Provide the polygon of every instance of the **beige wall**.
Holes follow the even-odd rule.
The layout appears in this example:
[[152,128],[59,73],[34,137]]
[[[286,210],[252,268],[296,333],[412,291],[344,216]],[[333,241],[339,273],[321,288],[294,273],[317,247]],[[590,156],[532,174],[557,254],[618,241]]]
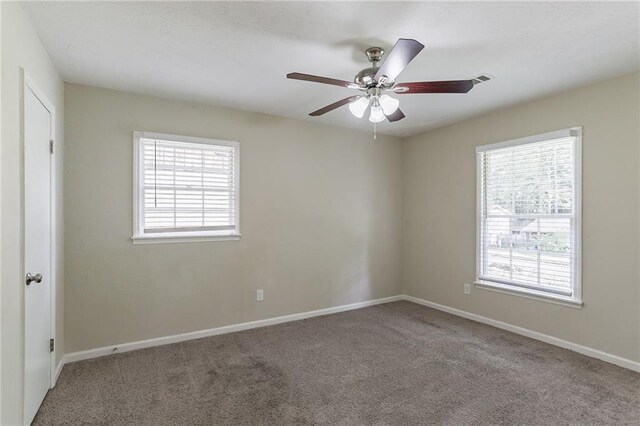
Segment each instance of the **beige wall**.
[[[66,352],[70,352],[312,310],[401,294],[401,141],[380,135],[375,142],[370,134],[267,115],[218,108],[77,85],[67,84],[65,92],[66,141],[65,194]],[[241,143],[241,241],[172,244],[133,245],[130,239],[132,234],[132,131],[141,130],[233,140]],[[265,301],[255,302],[255,289],[265,290]]]
[[1,243],[2,261],[0,274],[1,312],[1,405],[2,413],[0,423],[5,425],[22,423],[23,365],[23,324],[24,288],[23,279],[22,228],[23,214],[21,206],[23,195],[21,184],[23,166],[20,118],[21,114],[20,99],[22,92],[20,73],[21,66],[56,108],[56,134],[57,152],[55,158],[56,199],[54,199],[58,238],[56,242],[58,255],[55,265],[57,274],[57,336],[58,342],[56,355],[59,361],[64,352],[63,340],[63,249],[61,241],[63,219],[62,208],[62,192],[63,104],[64,86],[38,37],[18,3],[1,2],[2,18],[2,66],[1,165]]
[[[636,74],[510,108],[400,141],[384,136],[374,142],[368,134],[281,118],[69,84],[66,85],[67,162],[65,171],[66,237],[66,352],[70,352],[208,328],[405,293],[571,341],[636,361],[640,359],[639,206],[640,199],[638,105],[639,78]],[[462,284],[473,281],[475,268],[475,146],[574,126],[583,126],[583,285],[584,309],[576,309],[475,288],[470,296],[463,296]],[[241,224],[243,236],[241,241],[134,246],[131,242],[132,130],[143,130],[236,140],[241,143],[242,161]],[[265,288],[265,302],[255,303],[255,289]],[[615,223],[608,221],[616,211]]]
[[[403,276],[405,293],[434,302],[540,332],[636,361],[640,361],[640,309],[639,242],[640,148],[639,74],[634,74],[503,110],[413,137],[405,141],[403,153]],[[463,295],[463,283],[473,283],[475,272],[475,146],[566,128],[583,125],[583,310],[474,288],[470,296]]]

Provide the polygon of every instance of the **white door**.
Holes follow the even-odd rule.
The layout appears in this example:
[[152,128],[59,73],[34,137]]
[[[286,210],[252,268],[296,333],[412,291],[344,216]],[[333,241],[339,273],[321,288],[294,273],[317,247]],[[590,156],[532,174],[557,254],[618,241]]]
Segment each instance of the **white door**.
[[51,114],[28,87],[25,87],[24,100],[24,178],[25,198],[24,202],[25,278],[23,284],[25,288],[25,394],[24,418],[26,425],[31,423],[50,386],[50,349],[51,327],[50,303],[51,293],[51,196],[50,150],[51,130]]

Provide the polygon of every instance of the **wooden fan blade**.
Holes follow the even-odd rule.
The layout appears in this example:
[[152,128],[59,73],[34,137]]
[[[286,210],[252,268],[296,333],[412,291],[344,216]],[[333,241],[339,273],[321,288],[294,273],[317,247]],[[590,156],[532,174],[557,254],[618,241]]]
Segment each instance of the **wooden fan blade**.
[[348,97],[317,110],[309,114],[311,116],[319,116],[345,105],[357,100],[362,96],[354,96]]
[[300,73],[295,72],[287,74],[286,78],[300,80],[333,85],[345,87],[349,87],[354,85],[354,83],[347,81],[329,78],[318,76]]
[[381,76],[386,76],[389,81],[394,81],[396,78],[424,47],[425,46],[413,39],[404,39],[400,38],[396,43],[385,59],[374,77],[376,81],[380,81]]
[[473,80],[455,80],[451,81],[420,82],[398,83],[393,89],[394,92],[398,94],[432,93],[467,93],[474,87]]
[[386,116],[389,122],[393,122],[401,120],[406,117],[405,116],[402,111],[398,108],[394,113],[387,115]]

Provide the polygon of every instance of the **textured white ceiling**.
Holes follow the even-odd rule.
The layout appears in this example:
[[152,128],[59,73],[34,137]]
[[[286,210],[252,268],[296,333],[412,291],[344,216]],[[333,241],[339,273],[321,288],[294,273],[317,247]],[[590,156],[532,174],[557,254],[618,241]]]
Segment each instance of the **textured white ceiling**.
[[280,2],[276,3],[220,2],[30,2],[22,3],[65,81],[192,101],[364,129],[370,128],[369,122],[352,117],[346,107],[317,118],[308,117],[307,113],[354,93],[348,89],[285,79],[286,73],[297,71],[352,81],[357,71],[369,65],[362,51],[373,44],[389,49],[398,38],[414,38],[427,46],[400,76],[397,81],[467,79],[486,72],[496,79],[475,87],[469,94],[398,95],[407,118],[397,123],[382,123],[377,129],[383,133],[406,136],[547,94],[632,72],[640,68],[640,2],[493,2],[388,2]]

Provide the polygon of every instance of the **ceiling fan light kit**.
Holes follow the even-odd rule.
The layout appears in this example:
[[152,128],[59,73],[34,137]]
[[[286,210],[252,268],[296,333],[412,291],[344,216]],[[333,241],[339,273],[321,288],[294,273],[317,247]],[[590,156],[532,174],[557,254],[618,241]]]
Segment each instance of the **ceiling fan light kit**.
[[364,117],[366,110],[370,108],[369,121],[375,124],[386,120],[393,122],[402,120],[405,116],[399,108],[399,100],[386,93],[392,93],[398,95],[424,93],[466,93],[474,87],[474,80],[461,80],[426,82],[396,83],[396,78],[425,46],[413,39],[399,39],[389,53],[385,56],[384,50],[379,47],[370,47],[364,52],[372,66],[362,70],[355,75],[353,82],[300,73],[289,73],[286,78],[340,86],[361,91],[362,95],[348,97],[310,113],[311,116],[319,116],[348,104],[350,112],[357,118]]

